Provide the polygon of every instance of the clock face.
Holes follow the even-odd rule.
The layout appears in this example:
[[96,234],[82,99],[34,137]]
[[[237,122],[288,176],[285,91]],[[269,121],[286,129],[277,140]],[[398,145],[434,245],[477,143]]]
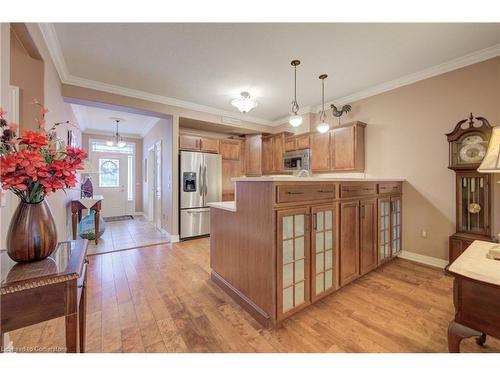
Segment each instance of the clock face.
[[482,161],[486,153],[486,143],[481,136],[477,135],[465,137],[459,147],[459,163],[477,163]]

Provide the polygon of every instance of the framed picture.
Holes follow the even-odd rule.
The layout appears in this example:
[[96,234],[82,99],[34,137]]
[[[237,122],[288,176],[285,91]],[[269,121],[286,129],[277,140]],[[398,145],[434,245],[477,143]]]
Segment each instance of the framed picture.
[[67,145],[70,146],[75,147],[76,145],[76,140],[74,134],[72,130],[67,130]]

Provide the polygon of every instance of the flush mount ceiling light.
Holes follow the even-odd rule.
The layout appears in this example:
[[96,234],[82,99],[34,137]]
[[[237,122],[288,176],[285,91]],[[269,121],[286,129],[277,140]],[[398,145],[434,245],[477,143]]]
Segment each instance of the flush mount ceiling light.
[[116,130],[115,134],[113,138],[106,141],[106,144],[109,146],[113,146],[115,145],[121,148],[125,146],[127,144],[126,143],[123,139],[119,133],[119,123],[121,120],[122,119],[112,118],[112,120],[116,121]]
[[326,133],[330,128],[329,124],[325,122],[326,116],[326,114],[324,108],[324,81],[328,76],[325,74],[318,76],[322,83],[322,109],[319,116],[320,122],[317,126],[317,128],[318,132],[322,133]]
[[235,99],[231,102],[232,105],[237,108],[240,112],[245,113],[249,112],[250,111],[258,105],[257,101],[251,98],[249,93],[244,91],[245,92],[241,92],[240,97]]
[[289,120],[289,124],[293,127],[299,127],[302,123],[303,121],[302,116],[298,115],[299,106],[297,102],[296,87],[297,89],[297,75],[296,77],[297,70],[297,66],[301,64],[299,60],[294,60],[290,62],[292,63],[291,64],[294,68],[294,99],[291,103],[292,105],[291,110],[293,114],[290,116]]

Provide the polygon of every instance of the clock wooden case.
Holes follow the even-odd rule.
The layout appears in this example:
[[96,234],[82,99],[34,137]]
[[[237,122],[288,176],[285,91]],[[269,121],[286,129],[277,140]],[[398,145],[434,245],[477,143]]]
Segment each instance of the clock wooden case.
[[456,172],[456,233],[449,237],[449,263],[451,264],[474,240],[495,241],[492,233],[491,218],[492,196],[492,175],[476,172],[484,157],[491,136],[492,128],[487,119],[480,117],[474,117],[471,113],[468,119],[460,120],[451,133],[446,134],[449,144],[449,168]]

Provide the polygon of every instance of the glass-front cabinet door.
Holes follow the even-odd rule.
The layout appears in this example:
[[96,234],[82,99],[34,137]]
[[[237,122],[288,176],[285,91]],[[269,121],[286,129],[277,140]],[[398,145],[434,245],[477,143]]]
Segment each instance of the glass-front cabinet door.
[[401,221],[402,217],[401,206],[401,197],[391,197],[391,239],[392,243],[391,250],[391,255],[393,256],[397,254],[397,253],[401,251],[401,227],[402,229]]
[[378,200],[378,256],[379,264],[391,258],[391,205],[390,198],[382,198]]
[[334,205],[312,207],[311,259],[311,298],[313,301],[318,299],[337,288],[337,276],[336,272],[337,260],[337,241],[335,228],[337,227],[337,213]]
[[278,211],[277,216],[278,223],[277,270],[277,293],[278,295],[277,314],[279,320],[291,314],[300,308],[310,303],[309,289],[310,290],[309,280],[310,254],[309,256],[310,234],[310,222],[309,207]]

